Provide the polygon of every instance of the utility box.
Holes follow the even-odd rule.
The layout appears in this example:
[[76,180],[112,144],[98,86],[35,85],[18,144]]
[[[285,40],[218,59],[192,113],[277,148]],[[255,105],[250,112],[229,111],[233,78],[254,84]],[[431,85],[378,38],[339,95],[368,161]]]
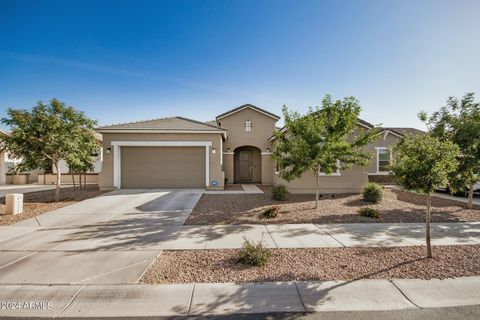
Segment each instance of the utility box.
[[8,215],[12,215],[21,214],[23,211],[23,194],[7,194],[6,197],[6,201],[5,212],[4,214]]

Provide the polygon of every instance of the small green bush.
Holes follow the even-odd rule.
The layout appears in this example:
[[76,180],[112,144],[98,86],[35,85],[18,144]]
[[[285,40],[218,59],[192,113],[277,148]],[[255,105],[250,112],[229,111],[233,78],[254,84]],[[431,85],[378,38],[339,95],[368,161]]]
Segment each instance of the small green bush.
[[285,201],[287,197],[288,193],[286,187],[283,185],[276,185],[273,187],[272,194],[272,199],[278,201]]
[[378,184],[373,182],[370,182],[365,185],[363,192],[363,199],[368,202],[375,203],[379,203],[383,198],[383,190],[382,186]]
[[263,212],[263,216],[270,218],[276,218],[278,216],[279,212],[279,208],[276,206],[272,206]]
[[368,207],[366,208],[361,208],[359,211],[359,215],[366,217],[374,218],[375,219],[379,219],[380,217],[380,212],[377,210],[372,208],[368,208]]
[[272,254],[270,250],[264,246],[262,241],[255,243],[244,238],[244,243],[242,244],[242,248],[240,252],[238,262],[249,265],[256,266],[260,267],[266,265],[270,259]]

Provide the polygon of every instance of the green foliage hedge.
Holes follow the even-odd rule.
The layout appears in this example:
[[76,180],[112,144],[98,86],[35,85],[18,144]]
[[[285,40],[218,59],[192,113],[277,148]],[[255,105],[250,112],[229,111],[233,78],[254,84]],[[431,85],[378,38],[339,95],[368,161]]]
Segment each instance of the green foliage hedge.
[[240,252],[238,262],[249,265],[261,267],[267,264],[270,259],[272,255],[271,251],[265,247],[262,241],[256,242],[250,241],[245,238]]
[[272,194],[272,199],[278,201],[285,201],[287,197],[288,193],[286,187],[283,185],[276,185],[273,187]]
[[378,184],[373,182],[370,182],[365,185],[363,192],[363,199],[368,202],[375,203],[379,203],[383,198],[383,188],[382,186]]
[[380,217],[380,213],[378,210],[371,208],[361,208],[359,211],[359,215],[366,217],[374,218],[375,219],[379,219]]

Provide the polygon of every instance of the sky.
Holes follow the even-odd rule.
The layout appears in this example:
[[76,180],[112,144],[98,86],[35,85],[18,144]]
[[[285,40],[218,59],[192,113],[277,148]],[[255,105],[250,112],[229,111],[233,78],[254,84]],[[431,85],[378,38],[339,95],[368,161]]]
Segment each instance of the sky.
[[32,108],[39,100],[47,102],[54,97],[82,111],[102,125],[179,115],[203,121],[212,120],[215,116],[245,103],[250,103],[280,115],[282,106],[304,113],[308,107],[320,105],[324,94],[330,94],[336,99],[355,95],[362,107],[361,119],[386,126],[426,128],[416,117],[420,110],[432,112],[441,107],[449,96],[460,97],[467,92],[476,92],[478,101],[480,93],[480,1],[343,0],[329,1],[263,1],[259,0],[189,1],[87,1],[14,1],[0,0],[0,117],[5,117],[7,108]]

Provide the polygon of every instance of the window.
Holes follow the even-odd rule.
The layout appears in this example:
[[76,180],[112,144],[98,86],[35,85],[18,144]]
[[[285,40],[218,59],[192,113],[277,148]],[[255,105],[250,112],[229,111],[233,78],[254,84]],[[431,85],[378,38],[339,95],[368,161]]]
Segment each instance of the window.
[[388,167],[390,163],[390,153],[388,149],[386,148],[378,148],[377,151],[377,172],[385,172],[385,173],[389,172],[389,168]]
[[337,168],[336,172],[335,172],[331,174],[327,174],[323,172],[321,168],[320,169],[318,175],[321,176],[341,176],[340,169],[340,162],[341,161],[337,160]]
[[250,120],[246,120],[248,121],[245,121],[244,125],[245,129],[245,132],[251,132],[252,128],[252,122]]

